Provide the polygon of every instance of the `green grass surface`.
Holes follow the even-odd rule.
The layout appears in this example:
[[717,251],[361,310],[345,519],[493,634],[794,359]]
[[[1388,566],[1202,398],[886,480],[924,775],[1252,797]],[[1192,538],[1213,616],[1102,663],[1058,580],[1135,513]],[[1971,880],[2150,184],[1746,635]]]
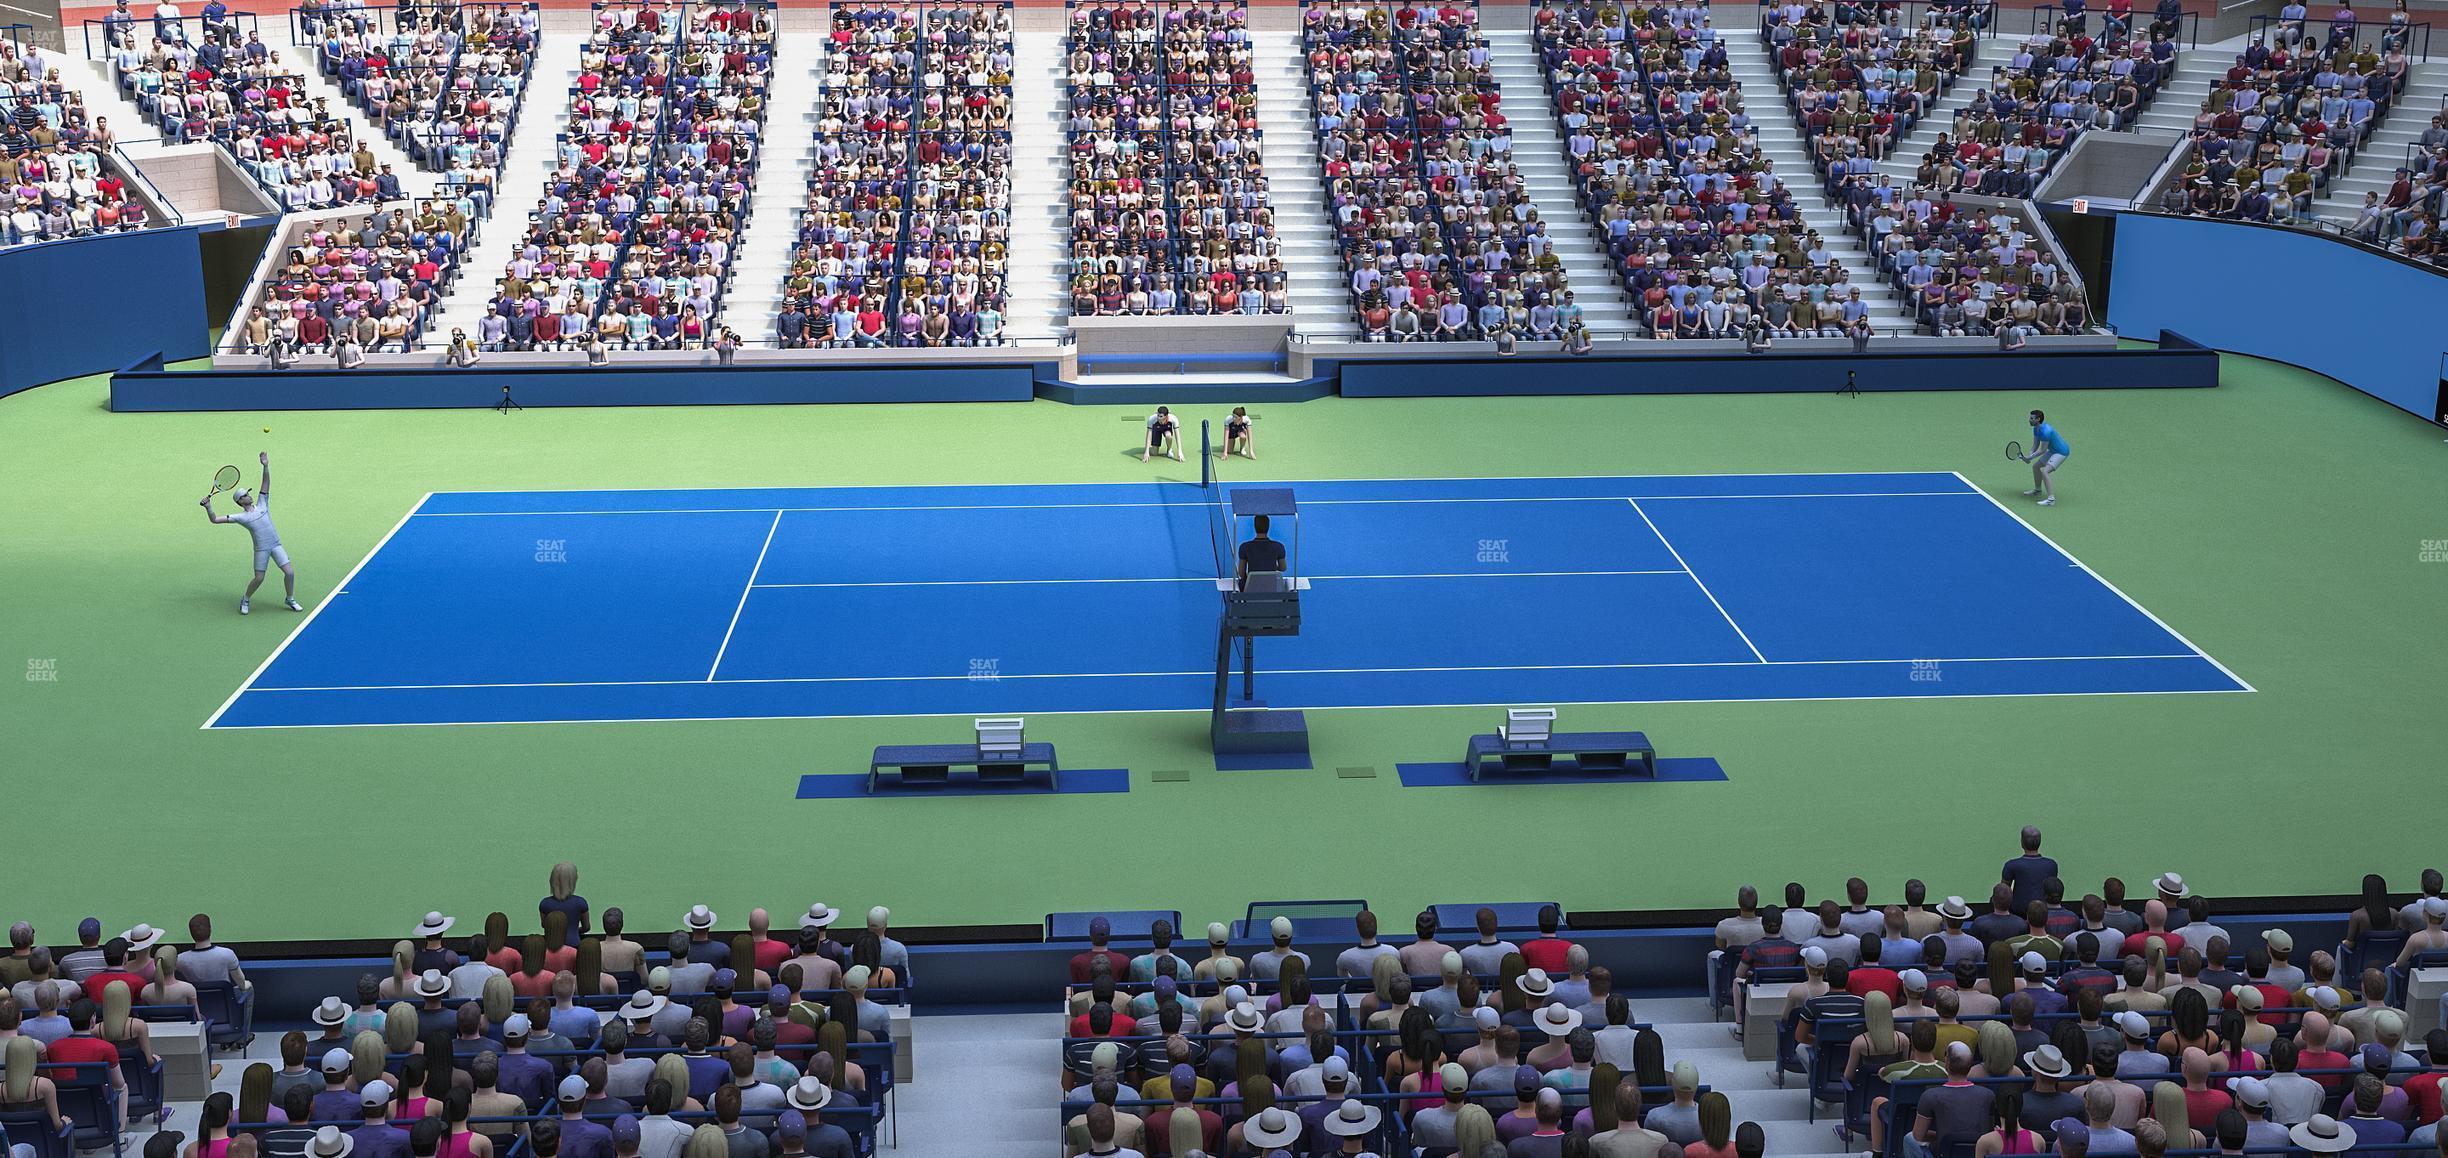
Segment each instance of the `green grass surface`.
[[2325,379],[2235,358],[2219,391],[2058,392],[2041,400],[2079,448],[2054,510],[2015,496],[2028,477],[1997,456],[2030,399],[1994,394],[1329,401],[1260,407],[1264,474],[1284,478],[1960,469],[2260,690],[2256,694],[1663,705],[1569,708],[1570,726],[1645,728],[1667,753],[1719,757],[1726,783],[1403,790],[1395,762],[1447,758],[1496,714],[1484,708],[1312,712],[1315,771],[1219,774],[1207,758],[1204,714],[1052,716],[1030,722],[1073,766],[1132,768],[1128,795],[798,802],[799,774],[860,770],[872,744],[957,738],[965,719],[536,725],[204,732],[198,727],[297,624],[280,609],[237,617],[244,535],[205,523],[194,505],[214,467],[269,449],[303,595],[317,601],[428,490],[1092,481],[1196,477],[1196,466],[1138,464],[1136,409],[1009,405],[152,415],[110,415],[98,377],[0,398],[0,438],[19,488],[0,540],[0,663],[55,661],[56,680],[0,682],[0,764],[8,769],[12,912],[56,935],[90,912],[114,929],[211,910],[229,939],[399,935],[425,910],[530,912],[552,861],[576,859],[583,893],[652,931],[705,902],[736,924],[750,906],[891,904],[905,926],[1034,920],[1050,909],[1177,906],[1194,923],[1237,916],[1248,900],[1359,895],[1394,913],[1431,900],[1558,899],[1577,909],[1722,905],[1736,883],[1805,880],[1821,896],[1858,871],[1887,896],[1911,873],[1942,894],[1985,890],[2020,824],[2038,822],[2077,886],[2176,869],[2214,896],[2349,891],[2362,871],[2406,872],[2433,854],[2367,834],[2375,813],[2410,838],[2443,820],[2439,706],[2448,682],[2448,563],[2418,563],[2423,541],[2448,539],[2448,452],[2432,428]]

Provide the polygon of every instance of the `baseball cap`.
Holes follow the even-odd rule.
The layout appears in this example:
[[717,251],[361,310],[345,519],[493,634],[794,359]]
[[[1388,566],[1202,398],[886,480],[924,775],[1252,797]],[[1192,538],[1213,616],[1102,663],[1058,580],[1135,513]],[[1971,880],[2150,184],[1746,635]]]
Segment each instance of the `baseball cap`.
[[636,1117],[630,1114],[622,1114],[615,1118],[611,1126],[612,1137],[616,1144],[625,1142],[632,1143],[638,1142],[641,1137],[641,1129]]
[[1673,1068],[1671,1077],[1672,1085],[1678,1089],[1696,1089],[1699,1084],[1699,1076],[1696,1068],[1691,1062],[1679,1062]]
[[558,1087],[558,1099],[565,1102],[584,1101],[588,1091],[587,1083],[584,1077],[574,1074],[563,1079]]
[[2137,1040],[2146,1039],[2149,1035],[2148,1023],[2141,1013],[2129,1010],[2117,1015],[2116,1023],[2124,1037]]
[[804,1115],[796,1109],[785,1109],[776,1119],[776,1131],[782,1138],[792,1141],[804,1141],[807,1131],[807,1125]]
[[1276,916],[1270,922],[1269,929],[1272,936],[1279,939],[1289,939],[1293,934],[1293,925],[1288,917]]
[[380,1079],[367,1082],[360,1092],[361,1105],[367,1108],[388,1106],[394,1091],[389,1083]]
[[1103,938],[1110,935],[1111,927],[1110,919],[1103,916],[1096,916],[1089,923],[1089,933],[1092,938]]
[[321,1059],[321,1069],[326,1073],[345,1073],[351,1071],[353,1059],[349,1049],[335,1048],[326,1052]]
[[502,1030],[504,1037],[526,1037],[531,1033],[532,1025],[530,1018],[524,1014],[513,1014],[503,1022]]
[[1532,1094],[1542,1086],[1541,1073],[1534,1067],[1523,1065],[1516,1069],[1514,1077],[1514,1089],[1517,1096],[1526,1096]]
[[2294,945],[2291,934],[2284,929],[2271,929],[2263,933],[2264,944],[2273,952],[2292,952]]
[[1229,937],[1227,926],[1221,922],[1211,922],[1207,928],[1207,938],[1210,945],[1220,946],[1228,943]]
[[101,931],[101,924],[97,918],[89,917],[81,921],[78,927],[78,932],[81,939],[99,938]]
[[1320,1065],[1323,1080],[1331,1084],[1348,1081],[1350,1072],[1348,1063],[1340,1056],[1330,1056]]
[[1921,969],[1906,969],[1899,974],[1899,981],[1904,989],[1911,992],[1924,992],[1928,987],[1928,977]]
[[1801,956],[1805,966],[1813,969],[1825,967],[1827,961],[1827,954],[1823,948],[1816,946],[1803,948]]
[[1468,1087],[1468,1072],[1457,1063],[1448,1062],[1439,1069],[1441,1088],[1448,1090],[1460,1090]]
[[2266,1084],[2258,1078],[2246,1076],[2230,1079],[2227,1086],[2238,1102],[2246,1106],[2258,1109],[2265,1108],[2269,1105],[2269,1096]]
[[2023,972],[2033,974],[2046,973],[2046,959],[2036,951],[2026,951],[2018,961]]
[[1473,1011],[1474,1024],[1477,1029],[1483,1031],[1495,1031],[1501,1027],[1501,1016],[1497,1010],[1491,1007],[1481,1006]]

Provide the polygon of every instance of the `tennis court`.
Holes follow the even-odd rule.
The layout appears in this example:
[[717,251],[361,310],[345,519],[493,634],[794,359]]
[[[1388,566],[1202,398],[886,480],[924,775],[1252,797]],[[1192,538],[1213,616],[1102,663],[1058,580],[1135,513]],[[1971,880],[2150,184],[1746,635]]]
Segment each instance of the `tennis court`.
[[1278,707],[1337,707],[2239,692],[2252,688],[1956,473],[1924,473],[1372,480],[929,487],[452,493],[426,495],[206,724],[220,728],[1205,710],[1211,695],[1218,600],[1217,498],[1240,486],[1291,486],[1300,503],[1294,567],[1311,579],[1301,636],[1261,644],[1259,695]]

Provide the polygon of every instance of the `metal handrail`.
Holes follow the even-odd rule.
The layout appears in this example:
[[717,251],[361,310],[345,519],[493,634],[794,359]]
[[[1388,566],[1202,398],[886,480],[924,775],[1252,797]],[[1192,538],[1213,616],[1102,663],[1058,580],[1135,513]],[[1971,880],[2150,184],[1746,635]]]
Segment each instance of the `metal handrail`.
[[[2369,46],[2376,51],[2382,51],[2388,40],[2402,36],[2409,58],[2426,61],[2430,60],[2432,25],[2428,22],[2413,22],[2400,26],[2385,22],[2368,23],[2357,21],[2347,41],[2357,48]],[[2308,12],[2305,19],[2297,21],[2269,15],[2253,16],[2248,23],[2251,38],[2275,41],[2269,34],[2275,29],[2292,29],[2294,34],[2288,38],[2310,42],[2316,40],[2325,49],[2336,35],[2339,25],[2335,20],[2319,20]]]
[[[2042,4],[2031,9],[2030,32],[2037,34],[2052,32],[2063,17],[2064,7],[2060,4]],[[2198,33],[2201,13],[2180,10],[2174,40],[2184,49],[2198,48]],[[2138,8],[2129,14],[2126,26],[2127,36],[2132,38],[2134,25],[2146,25],[2154,31],[2160,22],[2156,12],[2145,13]],[[2106,12],[2085,8],[2085,17],[2096,15],[2106,20]]]

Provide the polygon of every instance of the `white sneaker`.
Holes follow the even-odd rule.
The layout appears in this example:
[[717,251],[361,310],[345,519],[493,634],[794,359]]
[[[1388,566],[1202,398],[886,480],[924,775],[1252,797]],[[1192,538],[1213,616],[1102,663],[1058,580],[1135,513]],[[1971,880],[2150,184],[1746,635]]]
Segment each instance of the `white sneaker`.
[[301,612],[305,610],[301,604],[293,598],[285,600],[285,606],[290,610],[294,612]]
[[2053,497],[2042,499],[2038,505],[2043,506],[2053,506],[2055,501]]
[[251,613],[251,600],[242,598],[239,608],[240,615],[246,615]]

